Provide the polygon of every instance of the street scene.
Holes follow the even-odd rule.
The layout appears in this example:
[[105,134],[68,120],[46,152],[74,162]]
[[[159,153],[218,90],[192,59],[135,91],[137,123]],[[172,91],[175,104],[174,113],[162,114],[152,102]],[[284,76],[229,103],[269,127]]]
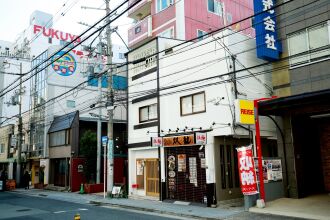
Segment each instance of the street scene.
[[330,0],[67,0],[29,1],[13,0],[1,2],[0,37],[0,219],[272,219],[329,219],[330,208]]

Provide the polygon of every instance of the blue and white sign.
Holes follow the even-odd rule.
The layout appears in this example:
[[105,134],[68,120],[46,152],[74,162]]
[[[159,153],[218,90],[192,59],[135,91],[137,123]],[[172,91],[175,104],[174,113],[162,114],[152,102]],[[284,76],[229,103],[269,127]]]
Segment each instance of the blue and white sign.
[[257,53],[257,57],[265,60],[272,61],[279,59],[279,55],[282,50],[280,41],[278,40],[276,28],[276,14],[274,8],[276,0],[254,0],[255,25],[256,33]]
[[101,141],[102,139],[102,146],[107,146],[108,137],[106,136],[102,136]]

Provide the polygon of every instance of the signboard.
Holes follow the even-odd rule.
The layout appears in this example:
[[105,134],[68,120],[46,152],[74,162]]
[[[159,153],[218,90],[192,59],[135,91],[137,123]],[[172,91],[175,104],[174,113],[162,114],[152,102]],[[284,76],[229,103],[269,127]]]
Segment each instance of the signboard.
[[186,172],[186,154],[179,154],[177,155],[178,159],[178,172]]
[[253,157],[252,150],[252,146],[247,146],[249,147],[245,147],[237,148],[238,158],[238,164],[240,180],[242,193],[245,195],[251,195],[256,194],[258,193],[257,188],[256,176]]
[[71,35],[73,34],[63,32],[52,28],[49,28],[38,25],[34,25],[33,32],[35,34],[42,32],[42,35],[48,38],[53,38],[64,41],[69,42],[73,41],[76,37],[77,38],[76,42],[78,43],[81,42],[81,38],[79,37],[78,39],[76,35]]
[[11,140],[11,145],[12,147],[16,147],[16,145],[17,139],[15,135],[12,135]]
[[254,8],[255,18],[254,22],[256,33],[257,55],[258,58],[270,61],[279,60],[279,55],[281,51],[281,44],[277,37],[276,24],[276,14],[273,8],[276,4],[276,0],[254,0]]
[[[72,75],[75,71],[77,67],[77,64],[75,58],[69,53],[67,53],[63,51],[60,51],[52,57],[52,67],[55,72],[62,76],[68,76]],[[62,58],[59,58],[60,57]]]
[[242,100],[236,99],[235,102],[235,115],[236,123],[241,124],[250,125],[255,124],[254,111],[254,105],[253,101],[247,100]]
[[191,135],[174,136],[170,137],[163,137],[163,146],[166,147],[182,146],[186,146],[195,145],[194,136],[193,134]]
[[205,145],[206,143],[206,133],[204,133],[196,132],[196,144],[199,145]]
[[106,136],[102,136],[101,138],[102,142],[102,146],[105,147],[106,147],[108,139],[108,137]]
[[143,163],[145,163],[141,160],[136,160],[136,175],[143,175],[144,173],[144,167]]
[[158,147],[163,145],[163,141],[162,137],[152,137],[151,140],[152,138],[152,142],[151,146],[158,146]]
[[[283,179],[282,174],[282,172],[281,159],[275,158],[268,158],[270,159],[266,159],[262,160],[263,174],[263,178],[265,183],[272,181],[280,181]],[[259,181],[259,177],[258,172],[259,174],[259,168],[257,162],[257,158],[254,158],[256,166],[255,167],[257,176],[257,180]]]
[[190,183],[194,184],[195,188],[196,187],[198,186],[197,177],[197,166],[196,157],[189,157],[189,177]]

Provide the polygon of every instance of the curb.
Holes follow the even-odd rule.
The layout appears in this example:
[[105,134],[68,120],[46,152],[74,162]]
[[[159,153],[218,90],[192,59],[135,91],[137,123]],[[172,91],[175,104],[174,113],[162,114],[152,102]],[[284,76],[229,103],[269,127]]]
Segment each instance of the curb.
[[[216,218],[206,217],[194,215],[190,215],[181,213],[177,213],[168,211],[164,211],[155,209],[139,207],[127,205],[117,204],[111,204],[113,203],[94,201],[92,200],[88,202],[91,204],[95,204],[99,205],[115,207],[129,209],[140,211],[157,213],[160,214],[172,215],[174,216],[190,218],[197,219],[213,220],[217,220],[226,219],[224,218]],[[227,218],[231,216],[226,217]]]

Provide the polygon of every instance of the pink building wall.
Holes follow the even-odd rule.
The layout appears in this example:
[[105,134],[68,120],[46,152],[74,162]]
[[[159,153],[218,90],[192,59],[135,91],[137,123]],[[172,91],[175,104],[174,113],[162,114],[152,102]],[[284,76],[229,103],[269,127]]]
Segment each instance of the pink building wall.
[[[176,17],[176,9],[175,5],[172,5],[167,8],[164,10],[158,13],[156,13],[156,1],[153,1],[151,7],[152,21],[152,30],[156,30],[159,27],[163,25]],[[176,23],[177,22],[173,21],[154,32],[153,33],[153,34],[151,35],[156,36],[162,32],[172,27],[174,27],[174,34],[176,31]]]

